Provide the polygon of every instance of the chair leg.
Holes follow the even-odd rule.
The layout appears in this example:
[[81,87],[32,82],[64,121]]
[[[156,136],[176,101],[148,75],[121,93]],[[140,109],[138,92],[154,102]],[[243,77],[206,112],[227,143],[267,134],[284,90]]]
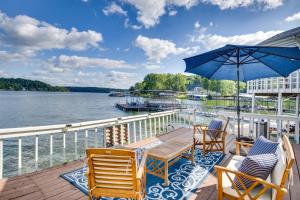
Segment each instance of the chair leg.
[[92,200],[92,196],[90,192],[88,195],[88,200]]

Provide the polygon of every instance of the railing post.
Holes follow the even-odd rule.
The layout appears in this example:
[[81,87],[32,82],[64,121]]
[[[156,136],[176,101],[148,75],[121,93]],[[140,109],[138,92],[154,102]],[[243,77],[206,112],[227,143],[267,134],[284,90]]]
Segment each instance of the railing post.
[[127,127],[128,137],[128,144],[132,143],[131,142],[131,138],[130,129],[130,123],[127,123]]
[[124,132],[124,129],[123,124],[120,124],[120,132],[121,142],[121,146],[124,146],[124,134],[123,136]]
[[153,119],[149,118],[149,122],[150,130],[150,134],[151,138],[153,133],[152,132],[153,129],[152,126],[152,120]]
[[85,149],[87,149],[88,145],[88,130],[86,128],[85,133]]
[[66,133],[64,131],[63,136],[63,149],[67,148],[66,147]]
[[158,134],[161,134],[161,117],[158,117]]
[[163,116],[162,119],[162,129],[164,133],[166,129],[165,124],[165,116]]
[[4,140],[0,139],[0,179],[4,178],[3,177],[3,168],[4,164],[3,157],[3,141]]
[[94,129],[95,133],[95,137],[94,135],[95,139],[95,147],[98,147],[98,129],[96,128]]
[[50,155],[53,155],[53,134],[50,134]]
[[144,122],[144,130],[145,138],[148,138],[147,129],[147,119],[145,119]]
[[22,168],[22,139],[20,138],[18,138],[18,170],[19,174],[21,174]]
[[35,163],[39,162],[38,161],[38,156],[39,154],[38,149],[39,137],[37,134],[35,137]]
[[157,133],[157,121],[156,123],[157,119],[158,118],[154,118],[154,133],[156,137]]
[[134,120],[133,124],[133,128],[134,138],[134,143],[137,141],[136,136],[136,122]]
[[139,141],[143,140],[142,139],[142,122],[140,119],[139,124]]

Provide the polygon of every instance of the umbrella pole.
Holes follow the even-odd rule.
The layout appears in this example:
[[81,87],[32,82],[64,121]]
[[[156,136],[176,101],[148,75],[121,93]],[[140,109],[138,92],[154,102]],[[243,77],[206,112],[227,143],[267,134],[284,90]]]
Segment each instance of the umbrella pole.
[[237,112],[238,128],[238,135],[237,140],[240,141],[240,96],[239,98],[240,94],[240,72],[239,74],[240,70],[240,52],[238,47],[237,52]]

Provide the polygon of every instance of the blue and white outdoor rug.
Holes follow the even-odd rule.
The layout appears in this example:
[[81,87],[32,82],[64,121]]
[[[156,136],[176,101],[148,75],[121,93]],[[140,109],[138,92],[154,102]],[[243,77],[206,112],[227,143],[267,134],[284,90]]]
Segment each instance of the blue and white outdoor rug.
[[[204,159],[202,155],[202,151],[196,148],[195,153],[195,166],[192,165],[190,161],[183,158],[179,159],[176,163],[169,167],[169,186],[163,186],[164,180],[158,177],[148,174],[146,178],[146,185],[147,193],[145,199],[150,200],[158,199],[183,200],[187,199],[194,192],[195,192],[200,185],[205,179],[213,169],[214,165],[218,164],[222,160],[224,156],[222,153],[218,152],[207,153]],[[74,171],[63,174],[62,177],[86,194],[88,194],[87,183],[87,179],[85,175],[86,168],[84,167]],[[105,200],[117,200],[117,198],[105,198]]]

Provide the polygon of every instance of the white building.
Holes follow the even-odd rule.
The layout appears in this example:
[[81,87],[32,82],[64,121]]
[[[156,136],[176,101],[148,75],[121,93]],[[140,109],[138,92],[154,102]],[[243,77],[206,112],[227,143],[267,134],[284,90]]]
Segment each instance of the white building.
[[[276,94],[280,93],[285,94],[296,94],[300,93],[300,70],[299,70],[289,75],[291,76],[284,78],[280,77],[259,79],[247,82],[247,93],[252,94],[252,93],[259,94]],[[300,27],[289,30],[274,36],[258,44],[264,46],[273,46],[296,47],[300,47]]]
[[[278,115],[282,115],[282,96],[296,96],[296,110],[295,114],[299,117],[299,112],[297,112],[299,109],[300,87],[300,70],[297,70],[289,75],[287,78],[279,77],[259,79],[250,81],[247,82],[247,93],[252,95],[252,112],[254,112],[255,99],[255,95],[262,95],[271,96],[278,95]],[[262,46],[272,46],[295,47],[300,47],[300,27],[295,28],[276,35],[258,44]]]

